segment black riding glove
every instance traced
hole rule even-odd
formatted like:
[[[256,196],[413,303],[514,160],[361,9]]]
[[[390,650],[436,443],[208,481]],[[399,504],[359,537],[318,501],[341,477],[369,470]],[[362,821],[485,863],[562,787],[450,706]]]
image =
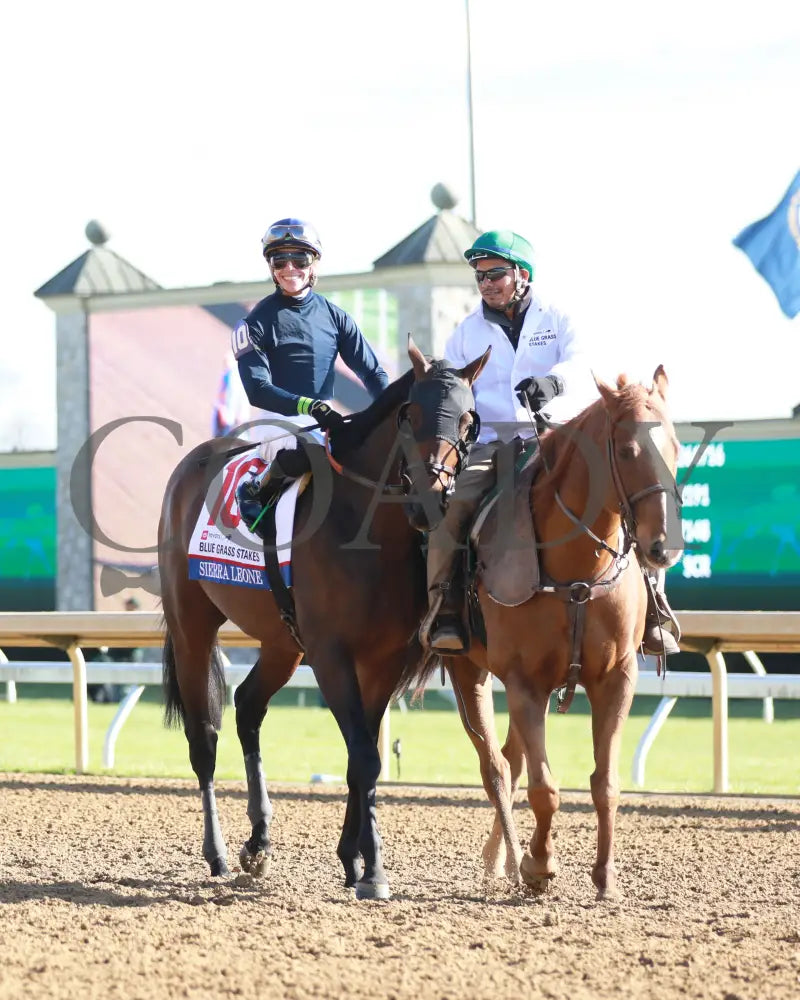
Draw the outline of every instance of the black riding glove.
[[[558,375],[550,375],[549,376],[529,377],[520,382],[514,387],[521,404],[525,405],[526,397],[533,412],[539,412],[550,400],[564,392],[564,382]]]
[[[309,407],[308,413],[323,430],[333,431],[342,425],[344,419],[342,415],[328,404],[321,400],[315,400]]]

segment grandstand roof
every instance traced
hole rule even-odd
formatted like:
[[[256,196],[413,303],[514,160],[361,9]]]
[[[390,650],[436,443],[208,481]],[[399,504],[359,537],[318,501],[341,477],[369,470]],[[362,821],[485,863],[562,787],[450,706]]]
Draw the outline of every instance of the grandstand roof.
[[[113,294],[160,289],[160,285],[106,246],[93,246],[50,279],[34,292],[36,297],[43,298],[60,295],[82,295]]]
[[[463,253],[474,241],[481,231],[470,222],[449,210],[442,210],[433,216],[379,258],[373,262],[373,267],[377,269],[427,263],[451,263],[464,264]]]

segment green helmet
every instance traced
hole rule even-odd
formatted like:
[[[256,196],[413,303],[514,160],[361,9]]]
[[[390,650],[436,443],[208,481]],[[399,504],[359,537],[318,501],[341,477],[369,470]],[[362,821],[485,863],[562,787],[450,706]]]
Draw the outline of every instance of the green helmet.
[[[531,282],[534,274],[533,259],[533,250],[529,242],[519,235],[509,230],[485,232],[478,237],[470,248],[464,252],[464,256],[469,262],[488,257],[495,257],[507,260],[528,271]]]

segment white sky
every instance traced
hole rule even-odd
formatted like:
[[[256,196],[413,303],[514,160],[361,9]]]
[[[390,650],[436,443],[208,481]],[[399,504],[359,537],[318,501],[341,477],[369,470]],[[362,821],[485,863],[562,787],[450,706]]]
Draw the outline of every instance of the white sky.
[[[465,0],[310,0],[291,2],[37,2],[15,5],[15,26],[5,25],[0,47],[4,132],[0,307],[0,448],[55,445],[54,317],[31,292],[86,249],[83,226],[95,216],[112,232],[111,247],[165,287],[261,277],[260,237],[269,221],[290,214],[312,219],[322,235],[327,273],[363,269],[432,214],[429,189],[440,180],[462,195],[457,211],[469,216]],[[675,419],[785,417],[800,400],[800,321],[784,318],[771,291],[731,241],[741,228],[772,210],[800,166],[800,2],[796,0],[674,0],[667,4],[620,0],[471,0],[472,64],[478,226],[515,229],[531,240],[537,252],[537,291],[572,316],[597,358],[597,373],[611,379],[622,369],[644,378],[663,362],[671,378]]]

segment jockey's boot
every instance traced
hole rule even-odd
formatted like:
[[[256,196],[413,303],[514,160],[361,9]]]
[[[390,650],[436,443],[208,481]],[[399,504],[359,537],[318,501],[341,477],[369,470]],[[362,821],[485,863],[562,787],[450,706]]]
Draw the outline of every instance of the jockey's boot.
[[[430,649],[443,655],[453,655],[466,652],[469,648],[469,637],[464,621],[464,609],[465,599],[464,588],[459,578],[438,585],[438,590],[442,596],[441,604],[430,628],[429,641]],[[432,591],[430,597],[431,604],[439,599]]]
[[[236,499],[240,515],[248,529],[253,530],[253,525],[257,520],[262,511],[262,504],[260,498],[262,483],[261,476],[251,479],[245,479],[240,482],[236,491]]]
[[[263,538],[261,523],[263,510],[277,500],[287,483],[300,477],[311,469],[310,461],[304,448],[279,450],[265,473],[250,480],[243,480],[237,488],[236,495],[240,513],[250,531]]]
[[[280,493],[288,480],[292,479],[277,462],[273,462],[265,475],[242,481],[237,488],[236,496],[240,514],[249,530],[263,539],[262,529],[263,513],[268,506]]]
[[[466,616],[465,585],[465,553],[460,550],[431,548],[430,537],[427,556],[428,570],[428,596],[429,608],[420,628],[419,636],[422,646],[442,655],[455,655],[469,651],[470,639]]]
[[[668,603],[664,588],[664,574],[660,573],[648,579],[645,571],[645,582],[647,593],[647,607],[642,649],[646,655],[665,656],[680,652],[679,641],[681,634],[679,623]]]

